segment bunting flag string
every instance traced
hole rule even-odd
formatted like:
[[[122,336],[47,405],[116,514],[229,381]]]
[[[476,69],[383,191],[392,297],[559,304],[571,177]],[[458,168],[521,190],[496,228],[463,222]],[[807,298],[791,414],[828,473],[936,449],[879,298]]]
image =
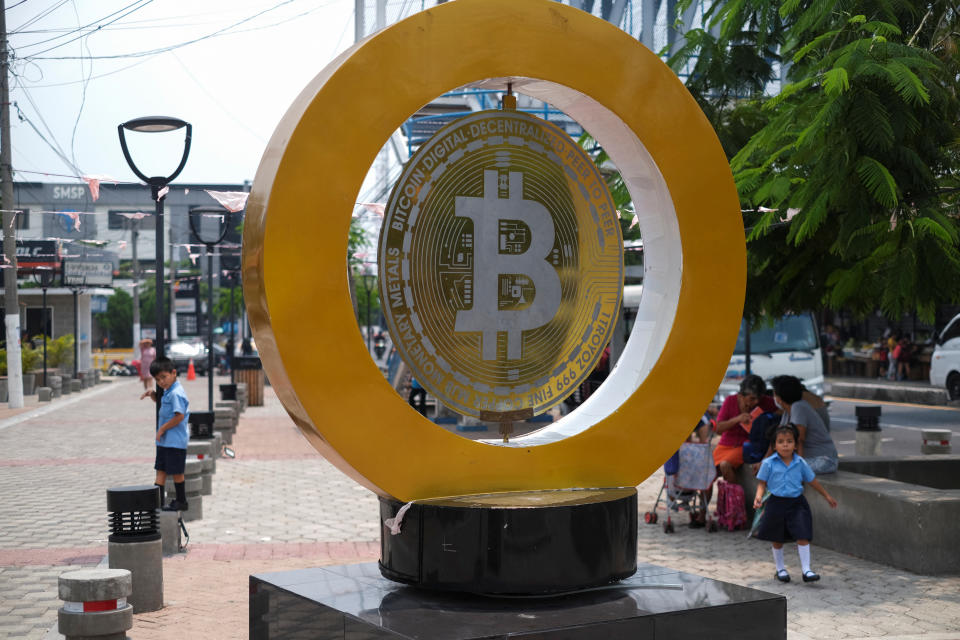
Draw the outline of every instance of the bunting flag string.
[[[86,182],[90,191],[92,199],[95,203],[99,198],[99,188],[101,182],[109,182],[114,184],[118,184],[118,180],[110,176],[102,175],[85,175],[80,178],[85,182]]]
[[[232,213],[236,213],[242,211],[245,207],[250,192],[204,190],[209,195],[222,206]]]

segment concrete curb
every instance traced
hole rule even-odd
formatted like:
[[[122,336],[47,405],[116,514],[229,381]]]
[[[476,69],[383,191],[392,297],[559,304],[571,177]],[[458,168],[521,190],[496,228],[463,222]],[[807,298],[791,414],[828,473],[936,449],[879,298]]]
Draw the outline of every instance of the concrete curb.
[[[880,382],[850,381],[839,379],[830,379],[829,384],[829,395],[833,396],[868,400],[900,402],[938,406],[946,406],[950,403],[946,390],[928,386],[898,385]]]

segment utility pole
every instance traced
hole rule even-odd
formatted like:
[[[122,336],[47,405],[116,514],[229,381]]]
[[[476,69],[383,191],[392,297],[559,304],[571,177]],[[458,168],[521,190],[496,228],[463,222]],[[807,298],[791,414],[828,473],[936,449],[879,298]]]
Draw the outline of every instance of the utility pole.
[[[140,359],[141,354],[139,344],[141,332],[140,306],[139,303],[139,274],[138,251],[138,229],[140,220],[135,218],[130,218],[131,230],[132,254],[133,280],[133,339],[134,359]]]
[[[20,317],[17,284],[16,228],[16,216],[13,210],[14,206],[9,105],[9,57],[5,15],[5,0],[0,0],[0,81],[0,202],[3,208],[3,248],[7,264],[4,270],[4,296],[8,384],[8,407],[19,408],[24,406],[20,340]]]

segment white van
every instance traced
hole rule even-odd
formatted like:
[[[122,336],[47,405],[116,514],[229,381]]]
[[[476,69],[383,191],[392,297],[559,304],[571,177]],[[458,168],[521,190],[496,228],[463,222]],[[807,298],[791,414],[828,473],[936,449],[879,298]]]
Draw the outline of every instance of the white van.
[[[960,400],[960,314],[951,320],[940,334],[931,357],[930,372],[930,382],[932,386],[946,388],[950,400]]]
[[[800,379],[808,390],[821,397],[824,392],[823,362],[819,336],[814,318],[811,313],[787,314],[776,319],[772,325],[762,322],[750,332],[750,369],[752,374],[758,375],[768,382],[774,377],[780,375],[791,375]],[[742,321],[736,345],[718,394],[718,398],[723,398],[738,391],[740,382],[746,375],[746,322]]]
[[[813,315],[809,313],[788,314],[778,319],[771,325],[762,324],[751,332],[751,373],[758,375],[768,382],[777,375],[792,375],[802,380],[807,389],[821,397],[824,392],[823,362],[819,336]],[[716,399],[720,401],[738,390],[741,381],[746,374],[745,337],[746,322],[742,321],[739,336],[724,379],[720,385]],[[624,336],[629,335],[635,318],[643,286],[629,283],[624,288],[622,309]]]

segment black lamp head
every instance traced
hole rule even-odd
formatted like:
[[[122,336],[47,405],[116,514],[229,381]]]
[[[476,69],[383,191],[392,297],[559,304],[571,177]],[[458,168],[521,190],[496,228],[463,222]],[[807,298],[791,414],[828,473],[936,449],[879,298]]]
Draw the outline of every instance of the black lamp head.
[[[189,124],[181,119],[165,116],[146,116],[127,121],[120,126],[130,131],[143,132],[162,132],[173,131],[184,127]]]

